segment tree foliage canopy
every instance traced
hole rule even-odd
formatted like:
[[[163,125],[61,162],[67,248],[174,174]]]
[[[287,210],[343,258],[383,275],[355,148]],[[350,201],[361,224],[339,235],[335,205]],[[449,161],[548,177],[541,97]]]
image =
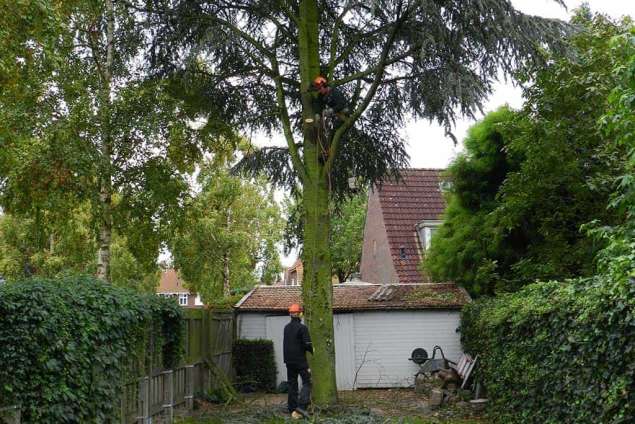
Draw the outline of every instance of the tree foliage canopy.
[[[351,118],[332,134],[332,158],[327,163],[331,186],[337,194],[348,191],[347,178],[354,175],[366,183],[372,182],[408,164],[403,141],[396,130],[410,117],[438,120],[449,131],[457,113],[473,115],[491,90],[491,82],[501,69],[508,73],[534,62],[537,42],[555,47],[567,28],[562,22],[524,16],[504,0],[435,2],[390,0],[369,3],[361,1],[318,1],[319,40],[311,40],[318,44],[322,73],[351,101]],[[214,116],[243,131],[283,131],[287,140],[287,148],[266,148],[247,156],[242,169],[267,169],[275,182],[294,188],[303,175],[301,128],[302,93],[308,89],[308,81],[299,80],[302,51],[299,45],[299,2],[259,1],[240,1],[156,0],[151,2],[149,18],[158,28],[151,57],[162,72],[180,76],[180,92],[206,116]]]
[[[362,251],[368,193],[363,190],[337,204],[332,204],[330,209],[331,221],[331,230],[329,234],[329,246],[332,257],[332,275],[337,276],[340,283],[344,282],[354,273],[359,271]],[[302,202],[298,199],[288,198],[285,202],[285,210],[287,217],[286,227],[284,233],[285,249],[287,254],[297,247],[301,252],[303,236]]]
[[[614,211],[607,210],[615,178],[624,171],[624,149],[600,131],[598,121],[607,109],[607,98],[616,84],[615,70],[625,66],[619,57],[606,55],[612,37],[625,31],[630,24],[612,22],[600,16],[592,17],[582,9],[573,21],[587,28],[571,40],[571,57],[551,56],[548,67],[528,70],[524,78],[533,82],[524,91],[525,105],[518,113],[504,108],[489,115],[471,130],[465,142],[466,153],[452,164],[448,172],[452,185],[445,222],[434,239],[424,265],[435,279],[459,281],[475,293],[514,290],[537,279],[559,279],[591,275],[595,269],[594,256],[602,245],[580,228],[595,219],[604,225],[615,223],[617,217]]]
[[[148,30],[130,4],[125,2],[83,0],[64,2],[47,0],[39,2],[3,2],[3,8],[10,10],[0,16],[0,123],[0,206],[17,219],[38,221],[37,214],[45,214],[50,221],[58,217],[62,226],[64,219],[62,211],[82,208],[91,215],[87,227],[98,239],[91,247],[94,251],[110,250],[111,230],[125,237],[127,248],[137,262],[147,271],[154,269],[157,255],[169,223],[178,215],[189,188],[186,177],[205,153],[211,151],[212,141],[220,149],[223,142],[211,137],[207,127],[195,129],[190,125],[188,111],[183,102],[169,95],[169,83],[149,78],[143,59],[147,46]]]
[[[224,296],[228,296],[233,289],[248,289],[258,282],[272,285],[281,270],[278,247],[282,239],[283,224],[279,209],[273,198],[272,193],[262,181],[251,182],[228,174],[227,170],[208,166],[203,169],[198,179],[202,190],[187,203],[185,216],[170,243],[175,265],[191,288],[202,295],[204,302],[217,302]]]

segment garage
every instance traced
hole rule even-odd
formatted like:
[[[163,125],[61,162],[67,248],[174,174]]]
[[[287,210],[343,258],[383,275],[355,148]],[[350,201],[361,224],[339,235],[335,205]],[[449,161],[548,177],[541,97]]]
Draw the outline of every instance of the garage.
[[[461,354],[460,335],[458,331],[461,308],[471,300],[467,292],[453,284],[402,284],[393,285],[353,284],[334,285],[333,299],[337,386],[339,390],[350,390],[360,388],[408,387],[413,385],[417,366],[407,359],[415,348],[422,347],[430,353],[435,345],[441,346],[447,358],[456,361]],[[287,378],[282,357],[282,340],[283,328],[289,321],[286,308],[293,303],[301,303],[301,286],[257,286],[236,304],[238,338],[272,340],[278,373],[278,384]]]

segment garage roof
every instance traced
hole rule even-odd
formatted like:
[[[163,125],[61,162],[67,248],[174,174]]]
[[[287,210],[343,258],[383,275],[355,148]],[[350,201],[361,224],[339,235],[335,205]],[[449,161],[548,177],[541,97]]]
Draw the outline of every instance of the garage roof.
[[[466,291],[452,283],[432,284],[397,284],[391,285],[363,284],[359,285],[353,284],[334,285],[333,290],[333,311],[374,310],[409,310],[432,309],[459,309],[471,300]],[[234,307],[239,311],[271,311],[284,312],[292,303],[301,303],[301,286],[257,286],[245,296]]]

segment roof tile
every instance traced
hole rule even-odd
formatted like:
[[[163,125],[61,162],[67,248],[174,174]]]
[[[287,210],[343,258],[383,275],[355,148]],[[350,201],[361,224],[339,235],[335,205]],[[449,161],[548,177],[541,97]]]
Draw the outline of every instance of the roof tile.
[[[333,311],[376,310],[409,310],[432,309],[459,309],[470,301],[469,295],[462,289],[452,283],[430,283],[428,284],[403,284],[389,285],[367,284],[360,285],[350,284],[337,285],[333,287]],[[301,287],[295,286],[257,286],[234,307],[240,311],[270,311],[285,312],[292,303],[301,303]]]
[[[401,171],[402,181],[386,181],[378,188],[378,192],[384,221],[393,261],[400,283],[420,283],[425,281],[417,269],[420,261],[418,237],[416,233],[416,225],[425,220],[439,220],[446,206],[440,187],[442,169],[406,169]],[[402,260],[400,248],[405,249],[406,258]]]

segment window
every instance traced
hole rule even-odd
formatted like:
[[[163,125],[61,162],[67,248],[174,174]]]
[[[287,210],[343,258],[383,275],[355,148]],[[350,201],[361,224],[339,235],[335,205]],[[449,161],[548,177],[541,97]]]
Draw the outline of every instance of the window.
[[[186,306],[188,303],[188,294],[179,294],[179,305],[184,306]]]
[[[422,249],[425,250],[429,249],[433,235],[441,224],[441,221],[433,220],[428,221],[424,221],[420,222],[417,226],[417,232]]]

